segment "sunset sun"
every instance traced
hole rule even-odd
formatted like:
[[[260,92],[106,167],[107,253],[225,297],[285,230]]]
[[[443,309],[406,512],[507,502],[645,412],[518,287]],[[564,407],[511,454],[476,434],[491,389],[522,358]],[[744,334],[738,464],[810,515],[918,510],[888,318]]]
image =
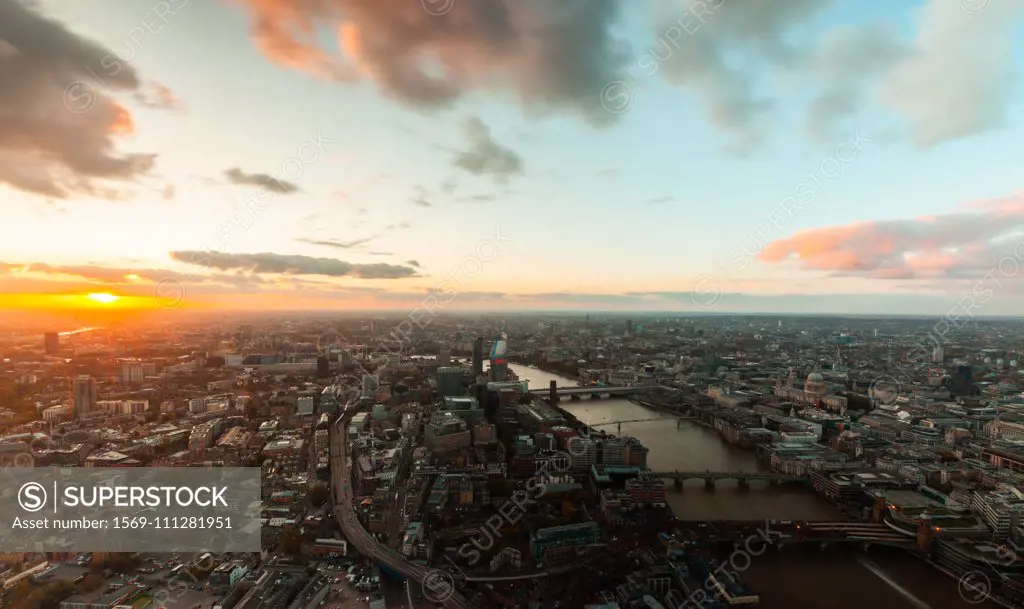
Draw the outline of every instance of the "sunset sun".
[[[109,293],[91,293],[87,295],[87,298],[95,302],[103,304],[110,304],[116,302],[119,298],[119,297]]]

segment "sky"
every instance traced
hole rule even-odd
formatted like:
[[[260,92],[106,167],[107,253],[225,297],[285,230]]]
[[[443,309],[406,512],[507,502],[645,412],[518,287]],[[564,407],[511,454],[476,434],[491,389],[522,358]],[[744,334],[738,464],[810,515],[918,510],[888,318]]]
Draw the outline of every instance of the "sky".
[[[1024,208],[1021,67],[1024,60],[1024,3],[1017,0],[772,0],[374,0],[0,0],[0,308],[125,307],[272,310],[535,309],[1024,315]]]

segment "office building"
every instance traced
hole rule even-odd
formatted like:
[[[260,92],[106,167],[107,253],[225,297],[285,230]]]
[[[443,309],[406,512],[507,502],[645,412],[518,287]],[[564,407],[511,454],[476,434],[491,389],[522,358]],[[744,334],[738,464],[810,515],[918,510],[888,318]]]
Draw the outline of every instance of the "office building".
[[[437,389],[439,394],[442,399],[450,397],[462,396],[464,392],[463,386],[464,370],[462,367],[440,367],[437,371]]]
[[[75,379],[73,387],[73,404],[74,416],[77,418],[82,418],[86,416],[96,408],[97,401],[97,391],[95,379],[87,375],[82,375]]]
[[[297,401],[297,413],[301,415],[309,415],[313,414],[314,408],[314,396],[300,396]]]
[[[950,390],[953,395],[968,396],[974,394],[975,390],[973,383],[972,367],[968,365],[959,365],[956,369],[951,383]]]
[[[493,424],[481,421],[473,425],[472,430],[472,441],[473,445],[484,445],[493,443],[498,440],[496,427]]]
[[[629,436],[600,439],[599,444],[601,451],[601,464],[612,467],[646,467],[648,450],[637,438]]]
[[[469,422],[478,421],[484,419],[484,411],[475,397],[468,397],[457,396],[444,398],[444,410]]]
[[[647,506],[660,508],[666,506],[666,490],[664,480],[651,477],[642,476],[630,479],[625,482],[625,492],[628,497],[631,504],[638,506]]]
[[[451,413],[439,412],[433,415],[430,421],[425,427],[424,437],[426,446],[437,453],[469,447],[471,443],[471,432],[465,420]]]
[[[437,362],[439,367],[449,366],[451,362],[451,351],[448,349],[442,349],[439,353],[437,357]]]
[[[531,550],[535,560],[543,560],[549,552],[562,548],[580,548],[601,542],[601,531],[598,524],[593,521],[534,530],[530,533],[530,539]]]
[[[483,373],[484,345],[484,340],[482,336],[475,339],[473,346],[473,364],[472,371],[474,379],[482,375]]]
[[[318,357],[317,360],[317,378],[325,378],[330,376],[330,370],[329,359],[326,354]]]
[[[504,335],[499,335],[493,342],[490,357],[490,380],[493,382],[502,382],[507,380],[508,365],[507,360],[507,350],[508,352],[507,340]]]
[[[49,332],[44,334],[44,343],[45,353],[48,355],[57,355],[60,350],[60,345],[59,334],[55,332]]]

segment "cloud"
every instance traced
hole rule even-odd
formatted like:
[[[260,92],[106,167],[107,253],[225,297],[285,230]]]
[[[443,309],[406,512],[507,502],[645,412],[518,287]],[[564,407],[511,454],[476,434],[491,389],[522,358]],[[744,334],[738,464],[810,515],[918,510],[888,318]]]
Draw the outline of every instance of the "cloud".
[[[405,262],[407,265],[418,268],[421,266],[416,260],[409,260]]]
[[[732,135],[743,148],[761,143],[771,127],[786,119],[781,110],[811,96],[802,123],[814,140],[832,142],[843,121],[870,109],[884,112],[906,121],[912,140],[922,148],[993,129],[1003,123],[1016,86],[1013,57],[1014,34],[1024,13],[1024,2],[986,2],[983,11],[969,13],[953,0],[927,0],[917,11],[911,36],[902,35],[900,28],[881,23],[822,29],[823,15],[837,6],[836,0],[779,0],[771,3],[687,0],[687,10],[680,11],[677,2],[663,2],[654,25],[655,42],[640,57],[633,72],[638,82],[656,75],[700,99],[712,124]]]
[[[917,41],[914,48],[886,77],[881,86],[881,99],[907,119],[915,142],[924,147],[990,130],[1001,125],[1014,98],[1017,80],[1014,71],[1014,37],[1024,16],[1024,3],[1012,1],[988,2],[979,14],[965,12],[957,1],[932,0],[919,12]]]
[[[69,277],[95,285],[126,287],[139,286],[169,281],[184,282],[223,287],[228,286],[240,287],[267,283],[263,278],[250,275],[217,273],[204,275],[190,275],[169,270],[123,267],[111,267],[87,264],[77,265],[54,265],[40,262],[18,263],[0,263],[0,272],[8,270],[8,277],[15,275],[19,279],[32,285],[45,285],[52,282],[52,277]],[[34,275],[50,276],[45,280],[35,280]],[[9,289],[12,285],[5,280],[5,287]]]
[[[131,114],[103,91],[111,90],[132,93],[140,88],[140,77],[131,66],[120,62],[117,71],[106,69],[102,62],[112,56],[107,49],[68,30],[63,24],[43,16],[37,9],[17,0],[1,0],[0,5],[0,184],[7,184],[17,189],[53,198],[67,198],[73,194],[107,194],[96,180],[130,181],[149,172],[155,163],[155,154],[117,154],[114,138],[134,131]],[[97,74],[103,74],[101,83]]]
[[[454,164],[461,169],[478,176],[490,176],[503,183],[510,177],[521,174],[523,170],[523,162],[521,157],[518,153],[494,140],[488,127],[478,117],[468,117],[463,126],[465,135],[469,145],[468,149],[459,153],[455,159]]]
[[[792,264],[804,269],[883,279],[977,278],[994,268],[1004,256],[1019,252],[1024,256],[1024,246],[1019,245],[1024,239],[1024,194],[972,204],[965,211],[915,219],[869,222],[813,229],[767,244],[757,257],[764,262]]]
[[[880,294],[861,291],[854,293],[781,294],[725,292],[710,289],[727,287],[730,283],[706,284],[704,292],[678,291],[640,291],[620,293],[554,292],[520,294],[488,291],[460,291],[454,300],[443,298],[443,291],[435,288],[393,291],[379,287],[342,285],[334,280],[311,279],[307,276],[272,274],[264,276],[245,273],[197,273],[160,269],[115,268],[89,265],[61,266],[38,263],[0,263],[0,295],[70,294],[106,290],[120,295],[150,298],[171,290],[182,295],[192,304],[215,306],[220,309],[269,310],[299,309],[320,311],[332,301],[401,308],[443,300],[447,309],[575,310],[687,311],[691,313],[771,313],[792,314],[811,313],[909,315],[945,315],[956,302],[938,289],[911,288],[909,292]],[[1019,295],[1007,284],[1005,297],[983,307],[985,315],[1014,314]],[[18,308],[18,298],[0,298],[0,309]],[[206,252],[185,252],[193,265]],[[787,284],[790,289],[800,285]]]
[[[491,194],[476,194],[474,195],[468,195],[460,198],[459,201],[463,202],[474,203],[481,203],[492,202],[496,200],[498,196]]]
[[[656,205],[674,202],[675,198],[671,196],[662,196],[647,200],[647,204],[652,205]]]
[[[352,249],[372,242],[376,237],[374,236],[350,241],[330,240],[315,240],[303,238],[298,240],[299,242],[326,247],[342,249]]]
[[[304,0],[241,0],[252,16],[253,34],[257,47],[275,63],[334,80],[367,79],[392,98],[407,104],[422,107],[448,106],[476,91],[511,92],[526,108],[565,110],[576,113],[595,125],[609,124],[617,118],[600,108],[600,94],[606,83],[620,78],[629,52],[613,34],[622,3],[617,0],[515,0],[480,0],[455,2],[450,11],[440,16],[429,14],[421,2],[402,0]],[[337,61],[317,45],[317,31],[324,26],[337,32],[338,43],[348,61]]]
[[[677,3],[663,3],[664,8],[656,19],[655,42],[637,61],[640,75],[652,76],[659,72],[665,81],[691,92],[703,103],[711,123],[735,136],[743,146],[759,143],[776,107],[775,99],[762,91],[764,73],[796,65],[806,50],[791,42],[793,31],[804,26],[832,4],[832,0],[779,0],[772,2],[741,2],[707,3],[702,0],[687,0],[687,10],[680,12]]]
[[[417,275],[416,270],[410,267],[383,263],[365,264],[354,264],[335,259],[294,255],[267,253],[241,254],[195,251],[172,251],[169,256],[176,261],[194,265],[223,270],[239,270],[254,273],[297,275],[319,275],[335,277],[349,276],[366,279],[395,279],[413,277]]]
[[[432,204],[428,198],[429,192],[422,186],[414,186],[415,194],[412,201],[413,204],[424,207],[430,207]]]
[[[275,193],[284,195],[297,193],[301,190],[297,184],[263,173],[248,173],[236,167],[226,170],[225,174],[230,182],[236,185],[259,187]]]
[[[900,40],[894,26],[887,24],[872,24],[861,27],[842,27],[833,29],[826,34],[812,61],[812,69],[818,80],[819,92],[811,102],[805,118],[805,128],[812,139],[825,142],[834,142],[844,120],[855,116],[868,101],[868,92],[872,84],[891,69],[895,61],[905,56],[910,51]]]
[[[168,87],[158,82],[153,81],[135,93],[134,98],[140,104],[146,107],[158,109],[175,110],[183,111],[185,109],[184,104]]]

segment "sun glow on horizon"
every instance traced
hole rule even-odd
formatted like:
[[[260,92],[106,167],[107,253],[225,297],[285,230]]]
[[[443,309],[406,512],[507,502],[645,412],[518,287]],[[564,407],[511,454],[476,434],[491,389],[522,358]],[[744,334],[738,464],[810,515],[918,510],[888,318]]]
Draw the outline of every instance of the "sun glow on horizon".
[[[108,293],[89,293],[86,297],[91,300],[103,304],[111,304],[116,302],[120,299],[118,296]]]

